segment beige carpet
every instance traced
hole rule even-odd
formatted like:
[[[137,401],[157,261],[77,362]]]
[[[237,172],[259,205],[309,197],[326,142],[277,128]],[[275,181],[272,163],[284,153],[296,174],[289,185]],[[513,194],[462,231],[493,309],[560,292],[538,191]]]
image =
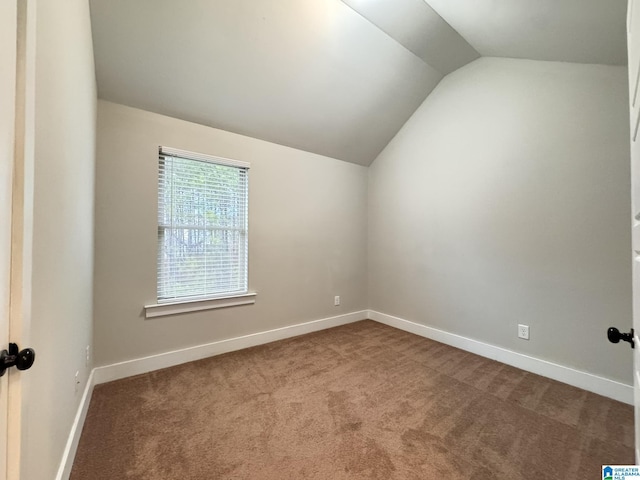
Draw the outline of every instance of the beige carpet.
[[[71,480],[130,479],[448,479],[536,479],[601,479],[601,464],[634,464],[632,407],[370,321],[361,322],[96,386],[72,472]]]

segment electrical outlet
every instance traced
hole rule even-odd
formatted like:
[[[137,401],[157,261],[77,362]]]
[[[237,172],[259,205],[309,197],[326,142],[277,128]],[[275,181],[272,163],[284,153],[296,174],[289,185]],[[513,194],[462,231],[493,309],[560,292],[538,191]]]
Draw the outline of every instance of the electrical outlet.
[[[518,327],[518,337],[522,339],[529,340],[529,326],[527,325],[519,324]]]
[[[85,366],[88,367],[89,367],[90,359],[90,347],[88,344],[86,347],[86,348]]]
[[[78,371],[76,371],[75,378],[75,393],[77,393],[79,389],[80,382],[79,375],[80,372]]]
[[[340,296],[335,296],[334,299],[334,306],[339,306],[340,304]]]

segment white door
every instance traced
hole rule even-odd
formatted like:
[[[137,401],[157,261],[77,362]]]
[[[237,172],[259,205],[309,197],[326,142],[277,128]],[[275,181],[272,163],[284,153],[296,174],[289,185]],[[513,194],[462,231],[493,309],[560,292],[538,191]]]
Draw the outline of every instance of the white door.
[[[0,5],[0,195],[0,349],[5,349],[9,341],[10,270],[11,260],[11,224],[13,167],[14,163],[16,76],[17,14],[17,0],[1,0]],[[0,480],[6,480],[8,476],[8,453],[9,435],[8,431],[9,407],[9,375],[6,374],[0,378]]]
[[[636,463],[640,462],[640,345],[639,339],[640,329],[640,134],[639,130],[640,122],[640,93],[639,89],[640,77],[640,0],[629,0],[628,5],[627,32],[628,54],[629,89],[631,147],[632,235],[633,295],[633,318],[634,338],[636,347],[634,351],[634,392],[635,414]]]

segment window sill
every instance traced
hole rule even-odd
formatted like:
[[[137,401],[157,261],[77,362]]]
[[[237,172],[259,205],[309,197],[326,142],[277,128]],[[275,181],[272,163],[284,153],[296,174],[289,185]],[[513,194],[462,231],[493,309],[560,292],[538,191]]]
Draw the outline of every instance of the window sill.
[[[220,297],[195,300],[181,301],[166,303],[147,305],[145,307],[145,318],[150,318],[206,310],[253,304],[255,303],[256,292]]]

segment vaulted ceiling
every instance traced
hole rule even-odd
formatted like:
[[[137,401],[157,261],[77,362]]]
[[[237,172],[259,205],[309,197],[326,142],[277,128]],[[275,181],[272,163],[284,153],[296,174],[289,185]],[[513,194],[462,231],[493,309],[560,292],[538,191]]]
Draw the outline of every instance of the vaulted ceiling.
[[[364,165],[370,164],[444,76],[481,56],[498,56],[583,63],[626,64],[625,23],[626,0],[215,0],[90,0],[99,98]]]

